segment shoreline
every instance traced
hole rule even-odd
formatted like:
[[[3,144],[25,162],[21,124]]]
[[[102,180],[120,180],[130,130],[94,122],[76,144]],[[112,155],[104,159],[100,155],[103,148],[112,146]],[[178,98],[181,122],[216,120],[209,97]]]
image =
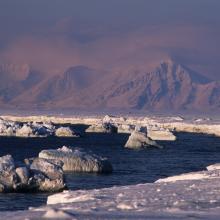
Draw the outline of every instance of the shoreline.
[[[214,120],[207,118],[199,118],[192,120],[185,119],[178,116],[176,117],[158,117],[154,116],[150,117],[130,116],[125,116],[121,117],[115,116],[107,116],[109,121],[114,124],[119,125],[128,125],[149,126],[147,125],[154,126],[160,128],[173,130],[179,132],[200,133],[210,135],[214,135],[220,138],[220,120]],[[30,121],[50,123],[51,122],[57,124],[68,124],[75,125],[75,124],[92,125],[102,123],[103,117],[99,115],[93,116],[50,116],[44,115],[24,116],[2,115],[0,118],[11,121],[20,122],[32,122]]]

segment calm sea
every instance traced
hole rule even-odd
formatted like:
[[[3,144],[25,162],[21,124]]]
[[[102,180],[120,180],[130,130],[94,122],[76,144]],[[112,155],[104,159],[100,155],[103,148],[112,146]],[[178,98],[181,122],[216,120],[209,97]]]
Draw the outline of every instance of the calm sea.
[[[123,134],[86,134],[80,138],[13,138],[0,137],[0,156],[10,154],[13,156],[16,162],[23,161],[25,158],[37,156],[42,149],[54,149],[65,145],[79,147],[105,157],[109,158],[114,168],[114,173],[107,175],[67,173],[65,176],[68,188],[72,190],[83,189],[91,189],[124,185],[137,184],[141,183],[152,182],[160,178],[192,171],[196,171],[204,169],[208,165],[215,163],[220,162],[220,138],[202,135],[182,133],[178,134],[178,140],[174,142],[161,142],[165,149],[154,149],[132,150],[123,148],[129,135]],[[0,211],[13,210],[21,210],[46,204],[47,193],[24,194],[0,194]],[[75,126],[78,130],[83,131],[86,126]]]

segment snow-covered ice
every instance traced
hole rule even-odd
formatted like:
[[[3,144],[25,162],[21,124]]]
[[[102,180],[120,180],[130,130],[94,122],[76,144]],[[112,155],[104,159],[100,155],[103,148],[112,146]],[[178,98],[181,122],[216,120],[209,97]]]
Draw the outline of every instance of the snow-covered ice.
[[[147,136],[151,138],[153,140],[158,140],[163,141],[161,140],[168,141],[175,141],[176,139],[176,137],[171,131],[163,129],[159,129],[155,130],[152,129],[148,129],[147,134]]]
[[[217,164],[210,165],[206,167],[208,171],[219,170],[220,170],[220,163],[215,163]]]
[[[162,148],[161,146],[154,141],[149,138],[148,138],[146,133],[138,132],[139,131],[135,131],[133,132],[132,132],[128,139],[128,140],[125,145],[126,148],[137,149],[141,148],[154,147]]]
[[[103,133],[117,133],[117,127],[114,125],[110,123],[96,123],[98,124],[94,124],[90,126],[90,127],[86,129],[86,132]]]
[[[220,174],[213,177],[209,171],[201,171],[190,174],[191,178],[182,178],[185,174],[180,175],[179,181],[162,182],[141,184],[128,186],[124,186],[100,189],[88,190],[67,191],[49,196],[47,202],[47,206],[31,209],[26,211],[12,212],[5,212],[0,214],[2,218],[10,218],[11,220],[25,218],[41,218],[48,217],[54,219],[125,219],[204,219],[219,219],[220,211]],[[200,173],[207,174],[208,178],[203,178],[204,176]]]
[[[63,162],[64,163],[63,168],[63,170],[67,171],[82,172],[89,172],[104,173],[108,173],[112,172],[112,168],[113,169],[111,164],[106,158],[100,157],[96,155],[91,153],[85,152],[81,149],[77,148],[72,148],[64,146],[63,147],[56,150],[50,149],[52,150],[44,150],[39,153],[39,158],[52,159],[59,160]]]
[[[63,164],[39,158],[29,159],[25,159],[26,166],[20,167],[16,167],[15,163],[11,155],[7,155],[0,158],[0,193],[17,192],[34,192],[38,191],[43,192],[56,192],[61,190],[65,188],[65,184],[64,183],[62,166]]]
[[[126,186],[122,186],[102,189],[66,191],[48,197],[47,205],[42,207],[29,209],[25,211],[0,213],[0,219],[40,219],[42,218],[63,219],[144,219],[219,219],[220,213],[220,164],[214,164],[207,167],[207,170],[179,175],[158,180],[157,182]],[[220,122],[212,120],[188,120],[181,117],[133,117],[129,116],[125,117],[115,117],[109,116],[104,118],[99,116],[91,117],[67,117],[59,118],[51,116],[40,116],[20,117],[4,116],[3,119],[6,120],[6,125],[0,121],[0,132],[10,128],[14,133],[14,123],[18,126],[16,122],[33,121],[45,123],[66,124],[76,124],[95,125],[104,123],[110,123],[118,128],[123,128],[131,133],[138,126],[146,127],[148,130],[153,128],[158,131],[204,133],[205,134],[220,136]],[[70,153],[67,149],[65,153]],[[7,124],[12,124],[13,126]]]
[[[51,122],[47,122],[39,121],[41,122],[33,121],[28,122],[18,121],[14,121],[6,119],[0,118],[0,136],[7,136],[28,137],[40,137],[55,136],[53,135],[60,137],[79,137],[79,134],[75,133],[70,127],[66,126],[60,126],[58,127],[54,126]]]
[[[197,172],[193,172],[169,177],[157,180],[156,183],[161,183],[174,182],[178,181],[193,180],[211,179],[218,178],[219,180],[220,176],[220,170],[212,169],[214,170],[203,171]]]
[[[133,131],[133,126],[141,126],[149,128],[156,128],[159,130],[163,129],[171,131],[179,132],[202,133],[212,135],[220,136],[220,120],[203,119],[203,120],[186,119],[180,116],[166,117],[159,117],[153,116],[149,117],[143,116],[127,116],[123,117],[119,116],[109,116],[109,115],[105,117],[101,116],[74,116],[70,117],[44,116],[15,116],[8,115],[4,116],[1,116],[0,124],[0,135],[2,134],[1,130],[5,130],[4,126],[6,121],[6,124],[12,124],[18,122],[22,123],[27,122],[34,122],[38,123],[49,124],[53,123],[62,125],[69,124],[79,124],[92,125],[94,129],[100,132],[104,132],[107,130],[103,129],[102,124],[107,122],[115,126],[120,129],[124,126],[126,132],[129,131],[129,133]],[[92,127],[89,129],[93,130]]]
[[[61,127],[57,129],[56,128],[55,135],[55,136],[60,137],[79,137],[79,135],[74,132],[71,128],[67,127]]]
[[[214,174],[208,171],[203,171],[189,174],[192,178],[186,178],[181,181],[162,182],[135,185],[131,186],[115,187],[106,189],[82,191],[66,191],[56,195],[49,196],[47,204],[66,210],[71,210],[72,213],[76,212],[81,214],[86,213],[90,213],[91,216],[99,216],[99,213],[104,213],[108,216],[115,215],[119,218],[122,216],[127,216],[133,215],[142,219],[152,216],[153,219],[158,217],[163,218],[164,214],[169,219],[171,216],[176,217],[186,218],[191,215],[196,218],[213,215],[212,219],[218,219],[220,203],[220,193],[219,195],[220,187],[220,175],[216,173]],[[203,178],[206,172],[207,178]],[[187,174],[183,174],[180,179],[185,175],[185,178]]]

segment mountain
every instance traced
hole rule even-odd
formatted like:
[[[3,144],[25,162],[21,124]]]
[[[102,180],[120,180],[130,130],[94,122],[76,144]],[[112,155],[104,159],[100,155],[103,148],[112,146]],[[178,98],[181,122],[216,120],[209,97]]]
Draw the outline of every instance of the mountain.
[[[35,71],[29,68],[30,67],[26,64],[22,65],[7,64],[1,65],[0,66],[0,99],[2,103],[9,103],[20,94],[24,92],[28,89],[33,87],[33,86],[41,81],[43,76],[40,72]]]
[[[55,76],[48,80],[43,86],[37,97],[39,102],[40,101],[50,101],[68,98],[68,97],[73,96],[83,90],[88,88],[89,86],[94,84],[101,75],[100,72],[94,70],[84,66],[74,66],[76,67],[71,67],[66,70],[62,75]]]
[[[128,110],[133,109],[151,111],[168,111],[173,110],[177,111],[181,110],[192,111],[201,110],[205,111],[220,110],[220,82],[211,80],[185,66],[176,63],[171,60],[160,62],[154,71],[150,72],[144,69],[132,69],[116,71],[106,71],[94,69],[84,66],[74,66],[69,68],[63,73],[53,76],[46,76],[42,77],[33,71],[29,71],[26,78],[22,80],[14,82],[9,80],[12,84],[7,85],[8,91],[12,91],[17,85],[17,94],[13,93],[8,99],[2,99],[13,106],[15,105],[22,108],[29,108],[39,106],[46,109],[83,109],[87,110],[108,109],[121,109]],[[7,97],[7,90],[0,92],[0,97]]]
[[[97,79],[101,79],[103,75],[100,71],[89,68],[85,66],[75,66],[69,68],[62,74],[56,75],[49,77],[46,76],[41,82],[36,84],[31,88],[15,98],[12,102],[13,104],[18,105],[24,100],[22,105],[34,105],[38,104],[43,105],[46,107],[51,105],[55,105],[62,100],[66,100],[71,97],[74,98],[80,98],[80,93],[85,90],[89,90],[87,89],[98,81]],[[75,103],[73,101],[72,106],[74,107]]]
[[[214,82],[195,72],[178,64],[168,61],[170,62],[163,62],[152,72],[141,72],[122,74],[116,83],[109,86],[100,95],[96,96],[99,101],[109,107],[118,107],[123,103],[124,108],[143,109],[153,109],[157,110],[172,109],[178,110],[179,109],[198,109],[202,107],[206,109],[219,108],[220,100],[218,97],[220,97],[219,82]]]

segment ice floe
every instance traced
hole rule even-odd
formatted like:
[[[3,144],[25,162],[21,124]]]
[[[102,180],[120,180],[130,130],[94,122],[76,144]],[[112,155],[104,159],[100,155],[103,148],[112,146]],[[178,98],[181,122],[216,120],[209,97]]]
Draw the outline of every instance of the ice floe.
[[[161,146],[154,141],[152,140],[148,137],[147,138],[147,134],[142,132],[141,132],[136,131],[132,132],[128,139],[128,140],[125,145],[125,148],[138,149],[142,148],[153,147],[162,148],[162,146]]]
[[[219,214],[220,194],[219,195],[220,186],[219,182],[220,176],[216,174],[212,174],[208,171],[201,171],[188,174],[178,175],[182,178],[177,178],[177,175],[175,181],[158,181],[155,183],[150,183],[128,186],[124,186],[101,189],[89,190],[69,191],[65,191],[61,193],[49,196],[47,201],[48,207],[55,207],[61,210],[70,211],[70,213],[76,213],[80,216],[84,216],[88,212],[91,219],[95,219],[101,216],[105,219],[124,219],[131,218],[144,219],[148,218],[159,219],[188,219],[190,215],[196,218],[200,218],[209,219],[211,215],[213,219],[218,219]],[[206,178],[204,178],[205,172],[206,174]]]
[[[62,165],[64,164],[58,163],[53,163],[53,161],[44,159],[37,158],[31,159],[25,159],[26,165],[20,167],[16,167],[13,159],[11,155],[7,155],[0,158],[0,193],[11,192],[37,192],[35,191],[44,192],[55,192],[60,191],[66,187],[64,183]]]
[[[31,122],[14,122],[9,120],[5,120],[0,118],[0,136],[7,136],[28,137],[46,137],[50,136],[67,137],[79,137],[80,135],[67,126],[55,126],[51,123],[45,122],[35,122],[37,121]]]
[[[114,125],[110,123],[96,123],[98,124],[94,124],[90,126],[90,127],[86,129],[86,132],[103,133],[117,133],[117,127]]]
[[[75,133],[70,127],[58,127],[60,128],[56,129],[55,134],[55,136],[60,137],[79,137],[79,134]]]
[[[65,171],[84,172],[108,173],[112,172],[112,166],[110,162],[105,158],[98,156],[94,154],[85,152],[81,149],[77,148],[72,148],[64,146],[63,147],[56,150],[50,149],[52,150],[44,150],[39,153],[39,158],[52,159],[59,160],[63,162],[64,163],[63,168]]]
[[[155,131],[155,127],[159,130],[163,129],[171,131],[175,130],[176,132],[180,132],[201,133],[213,135],[220,136],[220,121],[218,120],[204,119],[195,121],[194,119],[187,119],[180,116],[165,117],[157,117],[153,116],[149,117],[143,116],[128,116],[124,117],[120,116],[111,116],[109,115],[104,117],[100,116],[74,116],[70,117],[52,116],[23,116],[25,117],[17,116],[1,116],[0,125],[0,135],[7,135],[1,130],[6,131],[4,126],[6,122],[7,128],[15,126],[8,126],[9,123],[19,123],[34,122],[46,124],[51,124],[51,123],[63,125],[68,124],[80,124],[91,125],[87,132],[109,132],[109,130],[104,127],[103,124],[110,124],[116,127],[120,133],[131,133],[136,125],[141,126],[149,128],[149,131],[152,127]],[[5,122],[2,124],[2,120]]]
[[[168,141],[174,141],[176,140],[176,136],[170,131],[166,129],[158,129],[156,130],[152,129],[148,129],[147,134],[147,136],[151,138],[153,140]]]

